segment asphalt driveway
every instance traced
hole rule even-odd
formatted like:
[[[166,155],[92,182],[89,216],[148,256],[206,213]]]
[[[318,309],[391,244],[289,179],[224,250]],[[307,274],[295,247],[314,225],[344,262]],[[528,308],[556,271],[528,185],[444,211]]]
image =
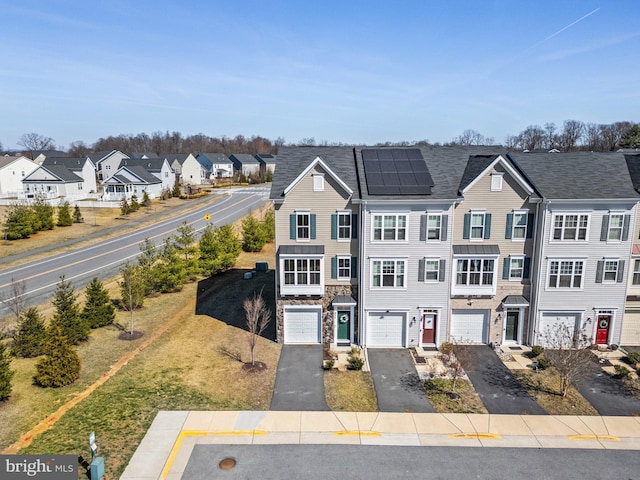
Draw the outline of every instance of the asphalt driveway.
[[[548,413],[541,406],[536,403],[517,379],[497,356],[493,349],[486,345],[463,345],[455,347],[462,349],[463,353],[458,357],[476,391],[490,414],[514,414],[518,415],[527,414],[543,415]]]
[[[583,379],[575,383],[575,387],[584,398],[589,401],[599,414],[603,416],[636,416],[640,415],[640,401],[629,392],[615,379],[602,369],[595,360],[589,374]]]
[[[421,412],[432,413],[436,411],[429,401],[415,368],[411,354],[408,349],[397,349],[376,348],[366,350],[377,399],[379,412]]]
[[[283,345],[277,369],[275,385],[270,409],[281,411],[329,411],[325,398],[324,383],[324,371],[322,367],[323,356],[322,345]]]

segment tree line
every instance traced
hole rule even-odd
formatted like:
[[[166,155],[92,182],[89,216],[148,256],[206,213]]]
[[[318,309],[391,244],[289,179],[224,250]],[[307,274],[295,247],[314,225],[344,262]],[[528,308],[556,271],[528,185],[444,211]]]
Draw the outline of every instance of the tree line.
[[[620,148],[640,148],[640,124],[630,121],[619,121],[608,124],[588,123],[577,120],[565,120],[561,127],[550,121],[541,126],[536,124],[530,125],[517,134],[508,134],[502,143],[473,129],[466,129],[458,136],[447,142],[431,142],[427,139],[410,141],[378,141],[374,146],[403,146],[493,145],[522,150],[557,149],[561,151],[614,151]],[[118,150],[126,153],[137,152],[146,152],[158,155],[172,153],[193,153],[214,152],[228,155],[236,153],[259,154],[277,154],[280,146],[353,146],[353,144],[323,140],[318,141],[313,137],[303,138],[296,142],[286,143],[283,136],[273,140],[260,136],[246,137],[240,134],[232,138],[223,135],[219,137],[204,134],[184,135],[180,132],[157,131],[150,134],[145,133],[112,135],[100,138],[92,144],[88,144],[83,141],[73,141],[66,150],[66,154],[71,157],[83,157],[89,154],[104,151]],[[21,136],[18,143],[32,159],[35,151],[55,148],[55,142],[53,138],[34,133],[28,133]],[[0,152],[3,145],[0,141]]]

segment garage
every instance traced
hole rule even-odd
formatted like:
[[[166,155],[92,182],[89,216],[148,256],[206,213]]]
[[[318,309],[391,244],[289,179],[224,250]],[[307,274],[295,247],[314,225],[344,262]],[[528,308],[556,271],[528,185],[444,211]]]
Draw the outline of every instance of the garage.
[[[451,319],[450,336],[453,341],[464,343],[486,343],[488,335],[488,324],[489,312],[486,310],[453,310]]]
[[[290,344],[296,343],[299,344],[313,344],[321,342],[320,334],[320,330],[321,307],[311,307],[307,308],[290,308],[284,310],[284,342]]]
[[[369,312],[367,319],[367,346],[372,347],[401,347],[405,346],[406,329],[406,314],[397,312]]]
[[[565,325],[572,336],[575,331],[576,326],[581,318],[581,314],[572,312],[543,312],[539,321],[537,332],[537,343],[543,346],[549,346],[549,337],[552,337],[557,330],[559,325]]]
[[[627,310],[625,313],[622,325],[621,338],[621,346],[640,346],[640,311],[631,311]]]

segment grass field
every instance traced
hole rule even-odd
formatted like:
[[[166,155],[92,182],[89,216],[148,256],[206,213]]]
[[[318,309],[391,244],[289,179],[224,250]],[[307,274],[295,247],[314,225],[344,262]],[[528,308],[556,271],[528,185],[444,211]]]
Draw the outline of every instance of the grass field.
[[[355,370],[351,371],[339,371],[334,369],[324,372],[324,378],[325,394],[327,403],[331,410],[336,411],[365,412],[374,412],[378,410],[376,394],[374,388],[372,378],[370,372],[359,371]]]
[[[488,413],[484,405],[472,385],[468,380],[457,380],[456,385],[456,391],[458,398],[452,399],[448,394],[451,390],[451,385],[452,381],[449,379],[433,379],[425,382],[425,390],[430,402],[439,413],[477,413],[484,414]]]

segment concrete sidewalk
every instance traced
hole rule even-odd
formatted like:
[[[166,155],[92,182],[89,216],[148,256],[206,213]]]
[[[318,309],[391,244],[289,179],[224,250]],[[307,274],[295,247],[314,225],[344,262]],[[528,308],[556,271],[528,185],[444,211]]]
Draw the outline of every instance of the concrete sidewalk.
[[[180,479],[196,444],[341,444],[366,445],[549,448],[640,450],[640,417],[554,416],[415,413],[351,412],[203,411],[165,411],[158,414],[123,474],[120,480],[139,480]]]

